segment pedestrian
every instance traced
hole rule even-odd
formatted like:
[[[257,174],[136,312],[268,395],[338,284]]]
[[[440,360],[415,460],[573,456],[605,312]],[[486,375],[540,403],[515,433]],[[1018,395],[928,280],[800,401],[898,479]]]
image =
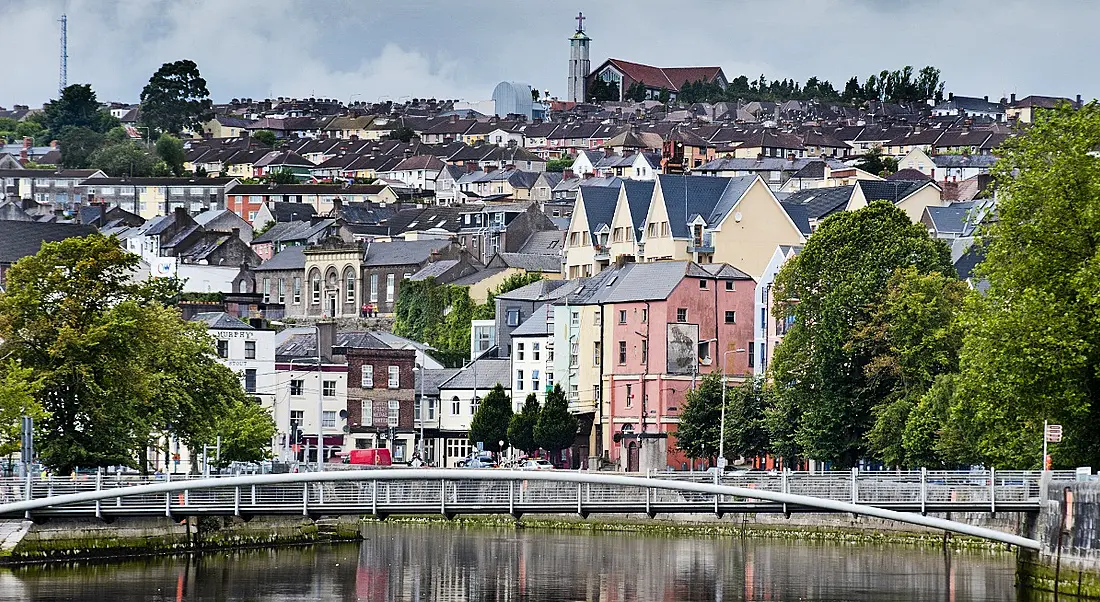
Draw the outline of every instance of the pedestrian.
[[[369,304],[365,303],[364,303],[361,308],[361,317],[365,317],[363,318],[369,317]]]
[[[367,312],[369,317],[375,317],[375,309],[373,304],[372,303],[368,303],[366,304]]]

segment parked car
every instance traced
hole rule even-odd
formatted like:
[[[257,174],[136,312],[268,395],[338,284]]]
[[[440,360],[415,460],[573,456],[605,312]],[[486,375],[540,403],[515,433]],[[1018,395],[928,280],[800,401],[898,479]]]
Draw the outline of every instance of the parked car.
[[[391,466],[393,462],[389,448],[370,448],[368,449],[357,449],[351,450],[349,454],[344,457],[346,463],[354,465],[379,466]]]
[[[539,458],[538,459],[530,458],[523,461],[519,468],[522,470],[550,470],[555,468],[553,464],[547,460]]]
[[[473,456],[459,461],[457,466],[461,468],[497,468],[499,463],[488,454],[480,454],[482,455]]]

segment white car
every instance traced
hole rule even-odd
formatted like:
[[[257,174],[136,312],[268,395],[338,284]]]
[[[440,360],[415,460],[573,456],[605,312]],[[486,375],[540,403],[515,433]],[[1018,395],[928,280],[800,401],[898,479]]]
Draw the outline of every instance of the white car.
[[[554,465],[547,460],[543,459],[526,459],[520,466],[520,470],[543,470],[554,469]]]

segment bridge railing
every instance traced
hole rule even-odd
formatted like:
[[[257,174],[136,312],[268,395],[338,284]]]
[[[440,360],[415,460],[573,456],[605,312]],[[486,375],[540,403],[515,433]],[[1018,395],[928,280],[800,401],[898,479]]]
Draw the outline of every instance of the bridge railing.
[[[713,484],[800,495],[831,500],[883,506],[920,504],[937,506],[972,505],[976,503],[1003,504],[1038,502],[1040,491],[1041,471],[759,471],[715,473],[711,472],[665,472],[640,475],[648,478]],[[212,488],[178,492],[167,503],[182,506],[213,506],[229,504],[276,505],[292,502],[324,503],[326,495],[332,500],[359,499],[383,500],[384,504],[493,504],[519,501],[552,505],[574,503],[580,498],[595,504],[683,502],[683,492],[642,487],[575,487],[547,481],[495,482],[462,480],[463,470],[453,470],[454,478],[443,481],[371,481],[371,470],[363,471],[363,481],[314,484],[313,488],[296,485],[255,485],[242,492],[234,488]],[[14,478],[0,479],[0,504],[27,499],[28,485],[31,499],[106,489],[117,489],[162,482],[208,478],[201,475],[144,476],[113,474],[97,474],[72,477],[32,476],[30,481]],[[98,504],[137,509],[166,503],[165,494],[124,495]],[[1076,478],[1075,471],[1051,471],[1053,481],[1071,481]],[[740,501],[722,496],[720,502]]]

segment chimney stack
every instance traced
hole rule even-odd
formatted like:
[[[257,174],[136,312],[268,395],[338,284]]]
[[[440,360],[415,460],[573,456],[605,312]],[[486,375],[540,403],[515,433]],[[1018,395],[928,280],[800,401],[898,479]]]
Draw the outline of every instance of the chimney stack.
[[[567,169],[564,169],[562,173],[563,180],[570,180],[576,177],[575,174],[571,168]]]
[[[320,354],[323,359],[331,359],[333,347],[336,340],[336,323],[331,320],[322,320],[317,323],[318,335],[318,349]]]
[[[1077,93],[1076,98],[1076,106],[1079,110],[1083,105],[1082,99],[1082,95]]]
[[[1015,104],[1016,102],[1016,95],[1015,93],[1011,93],[1010,96],[1010,102],[1011,104]]]
[[[32,148],[33,144],[33,138],[29,137],[24,137],[23,140],[23,147],[24,149],[28,149]]]

